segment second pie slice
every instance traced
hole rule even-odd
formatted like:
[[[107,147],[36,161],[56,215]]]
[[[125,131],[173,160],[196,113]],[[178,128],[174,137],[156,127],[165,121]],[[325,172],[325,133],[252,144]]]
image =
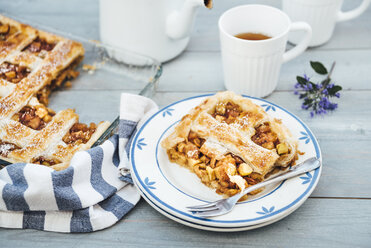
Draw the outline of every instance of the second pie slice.
[[[289,166],[297,159],[297,142],[289,131],[280,121],[270,116],[259,106],[254,104],[248,99],[229,91],[219,93],[206,99],[202,103],[191,110],[176,126],[174,131],[162,141],[161,145],[166,151],[170,161],[186,167],[196,174],[206,186],[216,189],[217,193],[229,196],[234,195],[245,188],[264,180],[267,176],[275,170]]]
[[[84,57],[84,49],[81,43],[33,28],[4,16],[0,15],[0,159],[12,163],[17,163],[21,162],[41,164],[57,170],[62,170],[68,167],[73,156],[77,151],[88,150],[110,125],[106,120],[97,124],[92,123],[88,125],[79,122],[79,115],[72,109],[61,110],[57,113],[47,107],[49,101],[48,97],[53,90],[61,86],[64,81],[77,77],[79,73],[75,69]]]

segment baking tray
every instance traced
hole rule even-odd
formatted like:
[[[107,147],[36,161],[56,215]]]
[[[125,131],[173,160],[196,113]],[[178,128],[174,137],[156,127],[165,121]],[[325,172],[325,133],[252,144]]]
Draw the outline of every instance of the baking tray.
[[[119,121],[119,97],[122,92],[132,93],[150,97],[156,92],[158,81],[162,73],[162,68],[161,63],[149,57],[126,50],[117,48],[103,44],[98,41],[90,40],[68,33],[61,31],[5,13],[0,13],[3,15],[18,21],[29,25],[37,29],[52,33],[69,39],[77,41],[83,44],[85,51],[84,59],[76,69],[81,73],[77,78],[72,80],[72,84],[70,88],[66,88],[62,87],[51,94],[49,107],[57,111],[68,108],[74,108],[80,117],[80,121],[85,123],[92,122],[98,122],[104,120],[112,120],[111,125],[94,144],[93,147],[99,145],[114,133],[117,128]],[[0,159],[0,169],[10,163]],[[87,67],[91,66],[96,69],[87,69]]]

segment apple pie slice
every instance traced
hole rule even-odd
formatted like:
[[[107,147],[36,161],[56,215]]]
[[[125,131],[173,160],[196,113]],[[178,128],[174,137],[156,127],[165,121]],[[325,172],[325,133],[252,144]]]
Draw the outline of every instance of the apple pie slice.
[[[176,126],[174,131],[162,141],[161,145],[167,152],[170,161],[186,167],[196,174],[206,186],[216,189],[217,193],[231,196],[248,187],[261,181],[276,168],[288,167],[297,157],[297,142],[286,127],[277,119],[271,117],[259,106],[254,104],[248,99],[230,92],[221,92],[204,100],[201,104],[192,109]]]

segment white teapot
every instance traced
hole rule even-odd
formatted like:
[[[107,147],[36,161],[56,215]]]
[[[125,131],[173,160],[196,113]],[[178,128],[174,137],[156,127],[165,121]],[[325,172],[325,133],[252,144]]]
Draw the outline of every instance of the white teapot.
[[[193,24],[194,17],[199,6],[204,6],[210,9],[212,6],[212,0],[100,0],[100,35],[102,42],[115,47],[127,49],[156,59],[162,62],[170,60],[180,54],[186,47],[189,41],[189,37]]]

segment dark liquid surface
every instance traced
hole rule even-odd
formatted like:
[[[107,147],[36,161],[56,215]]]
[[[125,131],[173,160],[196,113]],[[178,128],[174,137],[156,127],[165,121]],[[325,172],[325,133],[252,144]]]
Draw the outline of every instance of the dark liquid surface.
[[[240,33],[236,35],[235,36],[235,37],[246,40],[263,40],[270,39],[271,37],[258,33],[253,33],[247,32],[249,33]]]

